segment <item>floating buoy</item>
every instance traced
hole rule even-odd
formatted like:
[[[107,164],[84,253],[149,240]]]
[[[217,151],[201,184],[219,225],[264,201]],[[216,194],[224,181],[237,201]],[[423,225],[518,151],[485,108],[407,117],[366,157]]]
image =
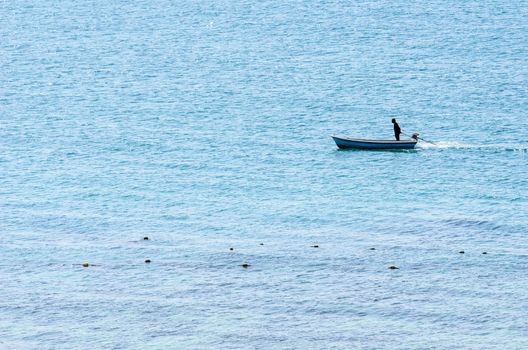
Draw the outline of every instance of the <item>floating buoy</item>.
[[[461,254],[464,254],[465,252],[463,250],[458,252]]]
[[[265,245],[263,244],[265,243],[260,243],[261,246]]]
[[[486,255],[488,253],[486,252],[482,252],[482,254]]]
[[[150,259],[146,259],[145,262],[146,263],[151,263],[151,260]]]
[[[371,251],[376,250],[376,248],[370,248]]]
[[[84,267],[89,267],[90,266],[88,262],[85,262],[81,265]]]
[[[388,269],[395,270],[396,269],[400,269],[396,266],[392,265],[393,266],[389,266]]]
[[[245,268],[247,268],[251,266],[250,264],[245,263],[241,265],[239,265]]]
[[[312,245],[311,247],[315,248],[319,248],[319,245]]]
[[[143,240],[149,240],[149,238],[150,237],[147,236],[143,237]]]
[[[228,249],[231,251],[233,251],[235,249],[231,247],[231,248]]]

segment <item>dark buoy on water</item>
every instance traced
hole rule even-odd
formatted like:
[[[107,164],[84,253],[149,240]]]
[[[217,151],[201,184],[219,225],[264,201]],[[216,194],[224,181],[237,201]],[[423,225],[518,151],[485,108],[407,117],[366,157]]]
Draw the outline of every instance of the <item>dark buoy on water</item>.
[[[85,262],[81,265],[84,267],[89,267],[90,266],[88,262]]]
[[[265,245],[263,244],[265,243],[260,243],[261,246]]]
[[[466,253],[462,250],[458,252],[461,254],[463,254]]]
[[[482,252],[482,254],[486,255],[488,253],[486,252]]]
[[[243,268],[247,268],[251,266],[250,264],[246,263],[243,264],[239,266],[242,266]]]
[[[149,240],[149,238],[150,237],[147,236],[143,237],[143,240]]]
[[[231,251],[233,251],[235,249],[231,247],[231,248],[228,249]]]
[[[396,266],[392,265],[393,266],[389,266],[388,269],[395,270],[396,269],[400,269]]]
[[[145,262],[146,263],[151,263],[151,260],[150,259],[146,259]]]
[[[371,251],[376,250],[376,248],[370,248]]]
[[[319,248],[319,245],[312,245],[311,247],[315,248]]]

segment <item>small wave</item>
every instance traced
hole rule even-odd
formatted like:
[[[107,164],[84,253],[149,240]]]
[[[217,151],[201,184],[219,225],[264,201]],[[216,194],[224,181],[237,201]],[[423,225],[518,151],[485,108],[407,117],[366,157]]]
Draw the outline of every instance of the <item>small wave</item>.
[[[478,220],[458,218],[449,219],[441,220],[440,223],[445,224],[450,226],[454,226],[468,228],[474,227],[476,228],[494,231],[503,228],[502,225],[491,221],[483,220]]]
[[[433,145],[433,143],[420,142],[417,146],[416,149],[475,149],[498,151],[524,152],[528,152],[528,145],[518,144],[508,144],[504,143],[496,144],[472,144],[464,143],[453,141],[435,141]]]

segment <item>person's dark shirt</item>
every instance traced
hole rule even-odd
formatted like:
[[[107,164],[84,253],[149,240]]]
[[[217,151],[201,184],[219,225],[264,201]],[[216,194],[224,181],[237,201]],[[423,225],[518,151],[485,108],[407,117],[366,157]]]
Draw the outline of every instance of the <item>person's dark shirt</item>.
[[[399,126],[395,121],[394,124],[394,131],[396,140],[398,140],[399,142],[400,138],[401,130]]]

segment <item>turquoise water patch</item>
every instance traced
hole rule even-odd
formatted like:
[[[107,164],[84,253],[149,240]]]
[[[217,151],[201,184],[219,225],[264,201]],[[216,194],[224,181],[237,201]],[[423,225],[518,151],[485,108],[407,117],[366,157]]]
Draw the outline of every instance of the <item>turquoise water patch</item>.
[[[522,1],[440,2],[367,1],[217,2],[96,2],[3,2],[0,7],[0,273],[0,348],[30,349],[528,349],[527,318],[528,207],[527,36],[526,5]],[[339,151],[329,135],[382,139],[393,138],[391,119],[396,118],[405,133],[419,132],[424,139],[414,151]]]

